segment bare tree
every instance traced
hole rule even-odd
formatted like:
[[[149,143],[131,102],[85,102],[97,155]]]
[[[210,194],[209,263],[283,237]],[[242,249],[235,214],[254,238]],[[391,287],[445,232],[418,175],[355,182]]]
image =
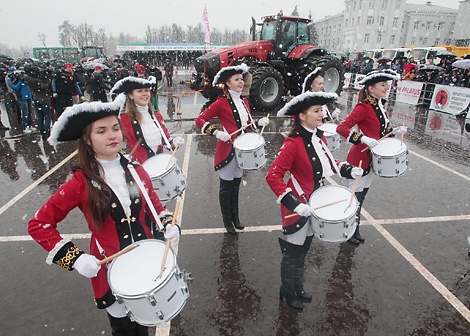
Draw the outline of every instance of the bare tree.
[[[46,35],[43,33],[38,33],[38,39],[40,40],[44,47],[46,47]]]

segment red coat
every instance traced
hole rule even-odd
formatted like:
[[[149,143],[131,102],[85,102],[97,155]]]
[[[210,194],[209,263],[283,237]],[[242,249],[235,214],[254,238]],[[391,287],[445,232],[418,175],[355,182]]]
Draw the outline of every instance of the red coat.
[[[306,217],[297,216],[286,219],[285,216],[292,214],[295,207],[301,203],[307,203],[312,193],[318,188],[323,185],[323,170],[318,156],[311,142],[311,133],[302,128],[299,133],[291,134],[284,142],[266,177],[266,181],[278,198],[278,203],[281,203],[281,210],[283,230],[283,234],[291,234],[301,229],[308,222]],[[301,197],[295,188],[291,177],[285,184],[284,177],[288,170],[298,182],[305,196]],[[326,140],[321,131],[317,129],[317,136],[320,136],[322,141],[326,144]],[[341,167],[341,175],[348,175],[347,169],[351,167]],[[331,169],[335,172],[333,165]],[[339,162],[335,160],[338,166]]]
[[[338,125],[336,131],[342,136],[346,138],[350,136],[349,140],[353,145],[350,150],[347,157],[347,162],[355,166],[359,166],[359,161],[362,160],[361,168],[365,170],[369,167],[371,160],[371,154],[369,149],[361,151],[368,146],[360,142],[362,135],[378,140],[390,131],[389,125],[385,123],[380,107],[376,104],[372,105],[367,99],[358,103],[351,113]],[[351,129],[357,125],[361,131],[353,131],[353,133],[350,137]]]
[[[163,151],[163,146],[166,144],[162,135],[162,145],[158,149],[156,154],[146,143],[140,126],[136,120],[131,120],[128,114],[121,114],[120,118],[124,127],[123,133],[126,141],[130,150],[132,150],[140,137],[143,140],[134,153],[133,159],[137,160],[141,164],[145,162],[148,158]],[[167,138],[170,140],[170,135],[164,123],[164,119],[159,112],[155,111],[154,115],[156,119],[159,123]]]
[[[215,127],[208,122],[217,115],[220,122],[227,132],[230,134],[242,127],[239,114],[232,100],[224,96],[225,97],[220,97],[203,112],[199,116],[196,121],[196,125],[205,133],[209,135],[213,135],[216,129]],[[239,135],[243,133],[241,132],[232,135],[232,142],[225,142],[218,140],[214,161],[214,167],[216,171],[228,164],[234,157],[233,140]],[[248,101],[243,96],[243,100],[250,116],[251,116],[249,108]],[[252,121],[248,120],[248,124]]]
[[[72,210],[78,207],[83,213],[88,224],[88,229],[92,234],[90,242],[90,254],[100,259],[116,253],[132,243],[131,234],[135,241],[153,237],[149,224],[149,219],[155,222],[144,198],[138,193],[134,196],[135,200],[131,206],[131,210],[135,206],[138,210],[137,220],[130,222],[115,220],[109,215],[103,227],[99,231],[92,225],[91,216],[89,212],[88,190],[86,178],[81,170],[76,170],[71,179],[61,186],[57,192],[46,202],[30,221],[28,225],[28,232],[44,249],[50,252],[48,257],[49,261],[61,253],[62,238],[57,228],[59,222],[63,221]],[[101,308],[105,308],[112,304],[115,300],[111,292],[107,279],[107,267],[103,264],[97,276],[91,279],[97,306]],[[151,186],[147,190],[150,198],[156,210],[160,217],[168,213],[162,205],[152,187],[151,179],[142,167],[139,166],[135,168],[145,186]],[[112,208],[122,209],[118,200],[118,204],[112,203]],[[133,233],[125,236],[130,225]],[[101,254],[96,242],[97,241],[105,253]],[[133,181],[130,177],[127,182]]]

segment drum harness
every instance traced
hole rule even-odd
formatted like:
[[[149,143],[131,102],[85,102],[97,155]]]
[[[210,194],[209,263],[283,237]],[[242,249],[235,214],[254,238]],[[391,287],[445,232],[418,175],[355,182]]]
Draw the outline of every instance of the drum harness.
[[[129,163],[128,168],[129,170],[146,201],[155,220],[160,230],[163,230],[164,228],[160,220],[145,188],[140,178],[135,170],[135,168],[130,164]],[[96,245],[102,256],[106,257],[105,251],[104,250],[101,246],[96,238],[95,239]]]
[[[166,136],[166,135],[163,130],[159,122],[155,118],[153,114],[152,113],[151,117],[155,124],[159,130],[169,150],[171,150],[172,146],[170,145],[169,140]]]

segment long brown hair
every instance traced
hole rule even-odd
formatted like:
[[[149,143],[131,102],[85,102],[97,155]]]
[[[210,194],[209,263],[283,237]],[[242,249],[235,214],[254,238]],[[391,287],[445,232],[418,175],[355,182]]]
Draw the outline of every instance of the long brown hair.
[[[78,142],[78,158],[80,166],[86,178],[87,182],[90,219],[93,226],[99,230],[104,226],[107,217],[110,213],[111,200],[112,192],[110,187],[105,182],[100,173],[101,166],[96,158],[96,154],[92,146],[87,143],[91,143],[92,122],[82,130],[82,134]],[[116,116],[120,126],[122,126],[120,119]]]
[[[368,94],[368,87],[365,86],[361,88],[358,94],[358,102],[360,102],[366,98]]]
[[[142,116],[141,115],[138,111],[137,107],[134,101],[135,100],[130,99],[128,93],[126,96],[126,101],[124,111],[123,113],[127,115],[132,119],[136,120],[140,124],[142,120]],[[149,109],[153,115],[154,109],[150,99],[149,98],[148,105]]]

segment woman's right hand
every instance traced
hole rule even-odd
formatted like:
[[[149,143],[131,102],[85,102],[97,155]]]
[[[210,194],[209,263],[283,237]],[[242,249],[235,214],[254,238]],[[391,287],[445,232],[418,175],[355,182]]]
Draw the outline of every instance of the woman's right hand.
[[[294,213],[295,212],[301,216],[306,217],[308,217],[313,215],[315,211],[314,210],[312,207],[306,204],[301,203],[294,209]]]
[[[85,253],[79,256],[73,265],[73,268],[79,273],[84,276],[88,278],[91,278],[96,277],[101,267],[101,266],[97,264],[99,260],[94,256]]]
[[[231,136],[225,131],[220,131],[218,130],[215,134],[216,138],[222,141],[227,142],[231,139]]]
[[[364,135],[361,138],[361,142],[365,144],[370,148],[372,148],[378,145],[378,141],[375,139],[368,137]]]

